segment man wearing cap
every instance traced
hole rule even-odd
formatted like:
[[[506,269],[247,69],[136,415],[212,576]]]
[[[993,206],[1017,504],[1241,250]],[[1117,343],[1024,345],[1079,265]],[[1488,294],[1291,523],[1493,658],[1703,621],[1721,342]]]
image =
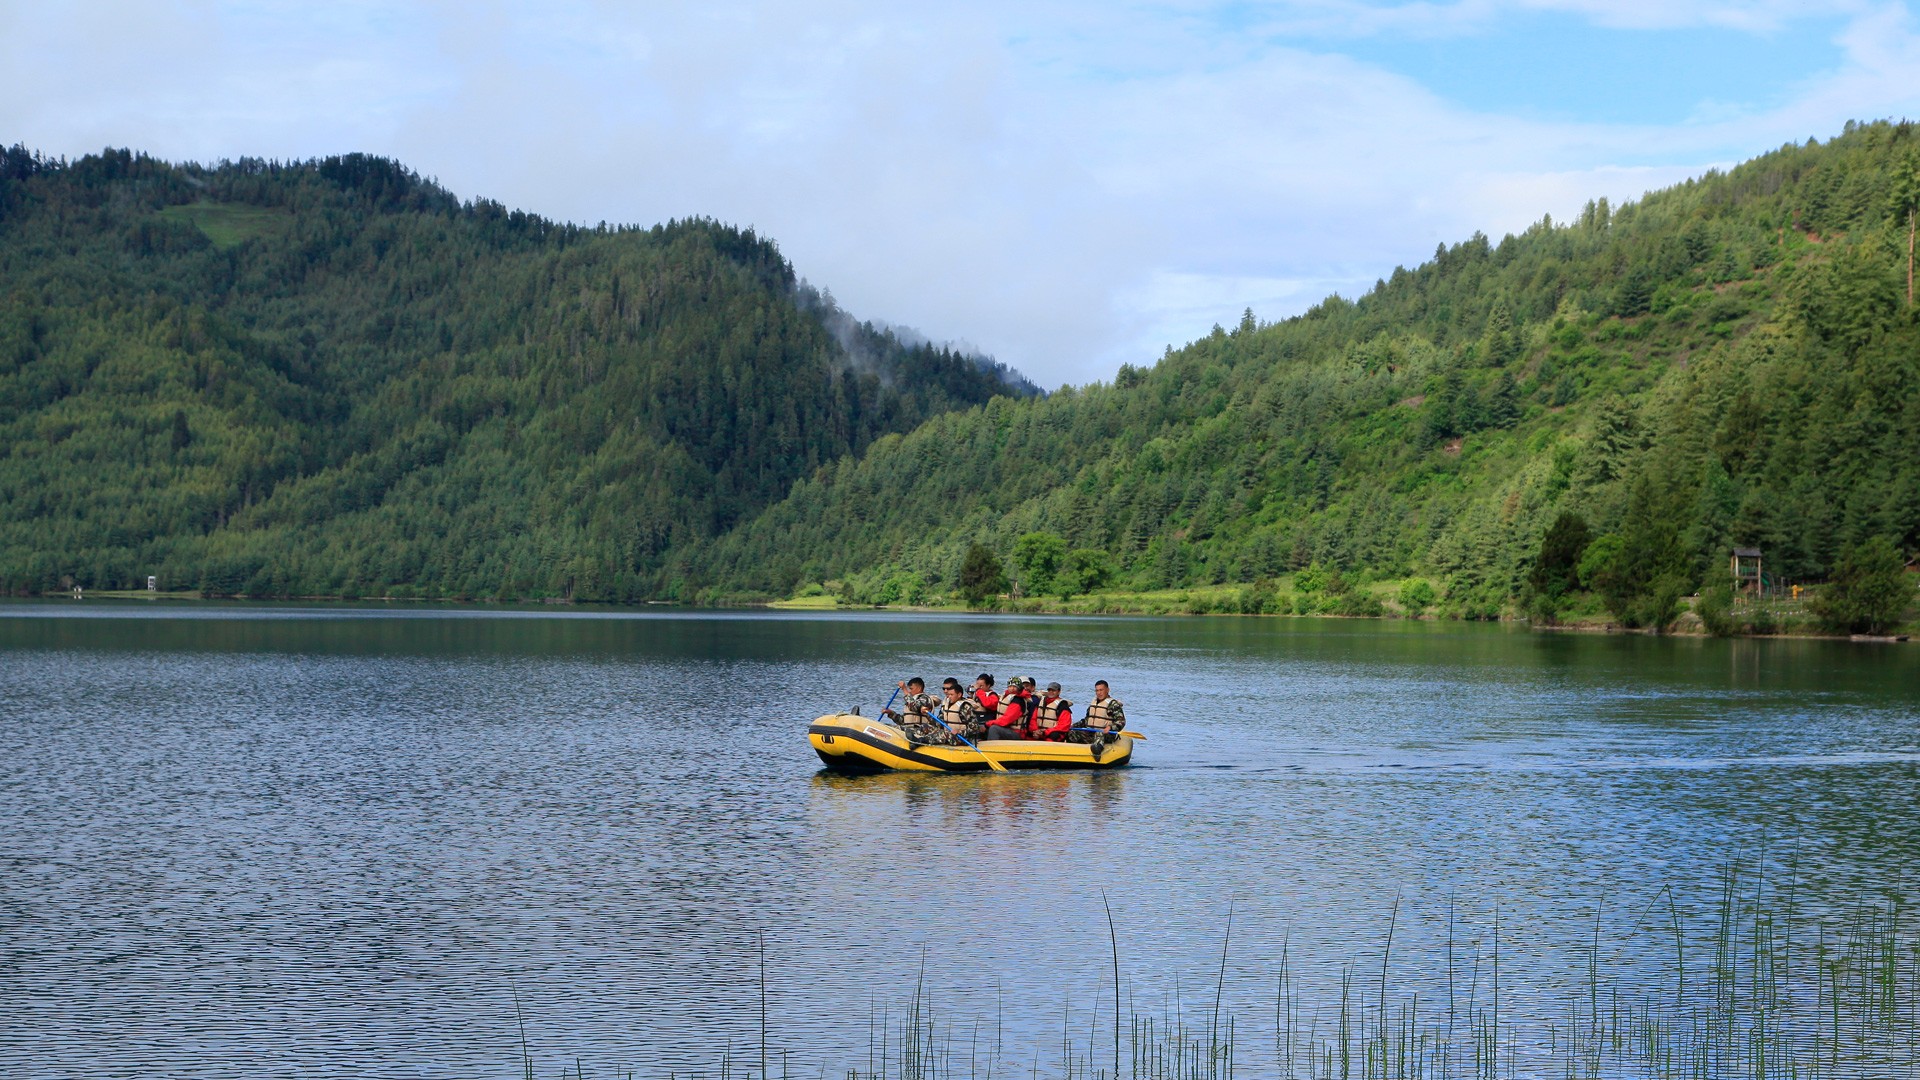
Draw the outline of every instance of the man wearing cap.
[[[1061,741],[1066,738],[1072,726],[1071,702],[1060,697],[1061,685],[1057,682],[1049,682],[1043,696],[1033,708],[1028,728],[1028,737],[1037,740]]]
[[[1024,732],[1033,708],[1034,701],[1030,681],[1019,676],[1009,677],[1005,693],[1000,702],[1001,710],[998,716],[989,721],[983,734],[984,739],[1022,739],[1026,737]]]

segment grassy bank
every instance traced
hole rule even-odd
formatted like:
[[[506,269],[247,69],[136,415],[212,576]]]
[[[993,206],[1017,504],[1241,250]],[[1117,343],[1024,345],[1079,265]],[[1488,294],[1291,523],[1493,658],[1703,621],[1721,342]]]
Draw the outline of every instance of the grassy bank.
[[[791,597],[771,603],[778,608],[870,607],[942,611],[976,610],[1036,614],[1237,614],[1332,615],[1352,617],[1416,617],[1435,614],[1438,593],[1430,580],[1423,578],[1342,581],[1335,575],[1302,573],[1251,583],[1224,583],[1160,589],[1103,589],[1078,594],[1033,596],[1002,594],[971,606],[952,594],[930,592],[911,586],[875,593],[838,581],[810,584]]]
[[[1531,621],[1520,610],[1477,611],[1451,604],[1429,578],[1350,582],[1334,592],[1313,581],[1303,587],[1295,575],[1249,584],[1217,584],[1154,590],[1103,590],[1067,597],[1001,595],[972,606],[949,594],[924,594],[888,600],[864,598],[839,590],[840,581],[810,586],[794,596],[778,599],[749,595],[707,597],[705,607],[758,607],[794,611],[886,610],[919,612],[1162,616],[1190,615],[1300,616],[1477,621]],[[1700,596],[1682,598],[1675,617],[1661,632],[1685,636],[1802,637],[1849,637],[1823,626],[1806,598],[1740,602],[1718,616],[1704,611]],[[251,599],[308,602],[477,603],[569,606],[573,599],[553,596],[491,597],[429,595],[405,588],[381,594],[211,597],[199,591],[86,590],[82,599],[139,599],[146,600]],[[1579,594],[1543,628],[1600,632],[1652,632],[1644,628],[1629,631],[1591,594]],[[1903,623],[1876,637],[1920,637],[1920,617],[1910,608]],[[72,592],[59,591],[40,594],[46,598],[71,598]]]
[[[169,591],[153,591],[142,589],[117,590],[105,589],[101,590],[84,590],[80,598],[87,599],[194,600],[206,598],[197,590]],[[74,597],[72,592],[50,592],[42,595],[49,597]]]
[[[799,595],[770,603],[773,608],[801,610],[868,609],[1036,614],[1177,615],[1268,615],[1504,621],[1531,621],[1518,609],[1478,610],[1452,602],[1429,579],[1420,577],[1340,583],[1332,590],[1324,578],[1301,581],[1302,575],[1283,575],[1267,581],[1154,590],[1103,590],[1066,597],[999,596],[971,606],[950,595],[930,594],[890,600],[859,596],[836,582],[810,586]],[[1715,612],[1700,596],[1681,598],[1676,615],[1662,632],[1684,635],[1826,637],[1847,635],[1824,626],[1809,602],[1810,592],[1792,599],[1741,600]],[[1583,593],[1570,598],[1549,625],[1559,629],[1610,631],[1625,629],[1596,595]],[[1918,618],[1910,608],[1903,623],[1883,636],[1914,635]]]

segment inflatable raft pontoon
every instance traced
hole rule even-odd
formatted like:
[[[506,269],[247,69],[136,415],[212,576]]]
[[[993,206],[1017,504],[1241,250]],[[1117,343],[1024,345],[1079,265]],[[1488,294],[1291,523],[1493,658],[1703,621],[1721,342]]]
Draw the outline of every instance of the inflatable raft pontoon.
[[[1130,760],[1133,738],[1121,737],[1102,747],[1097,757],[1090,744],[1018,740],[990,740],[977,743],[979,750],[963,745],[954,746],[913,743],[901,729],[885,721],[853,714],[836,714],[818,718],[809,727],[809,742],[828,769],[844,773],[874,773],[892,770],[950,772],[989,771],[988,755],[1006,769],[1095,769],[1125,766]]]

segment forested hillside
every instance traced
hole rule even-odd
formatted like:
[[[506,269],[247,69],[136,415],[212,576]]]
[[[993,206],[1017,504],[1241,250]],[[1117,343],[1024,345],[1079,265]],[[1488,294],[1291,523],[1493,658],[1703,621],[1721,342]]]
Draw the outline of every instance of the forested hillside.
[[[260,595],[568,596],[629,601],[684,592],[666,564],[786,495],[794,482],[944,411],[1034,390],[1003,367],[857,323],[801,282],[773,245],[749,232],[698,219],[644,229],[564,226],[484,200],[464,202],[391,161],[356,155],[310,162],[176,166],[124,151],[53,162],[16,147],[0,154],[0,590],[131,587],[155,573],[166,588]]]
[[[1273,610],[1266,579],[1304,569],[1325,610],[1370,610],[1370,593],[1340,586],[1419,575],[1435,581],[1441,610],[1481,618],[1530,606],[1549,617],[1565,592],[1593,590],[1626,622],[1664,622],[1677,597],[1723,578],[1732,545],[1763,548],[1770,578],[1819,579],[1852,553],[1920,550],[1920,327],[1911,293],[1912,224],[1920,192],[1920,135],[1911,124],[1871,123],[1823,144],[1793,145],[1624,206],[1593,203],[1573,222],[1541,221],[1521,235],[1443,245],[1424,266],[1397,270],[1356,301],[1333,297],[1302,316],[1267,326],[1246,318],[1107,384],[948,414],[814,471],[790,496],[714,544],[675,553],[681,575],[717,594],[780,595],[828,579],[853,600],[961,592],[963,556],[982,544],[1028,593],[1070,594],[1105,584],[1144,588],[1241,581],[1246,608]],[[1557,520],[1559,542],[1542,558],[1542,538]]]
[[[1911,286],[1920,132],[1880,122],[1779,151],[1621,207],[1594,202],[1576,220],[1440,247],[1432,261],[1275,325],[1244,319],[1112,381],[1042,397],[1004,368],[854,320],[802,282],[768,241],[706,220],[646,228],[577,228],[455,196],[381,158],[178,167],[120,151],[50,163],[17,148],[0,156],[0,585],[13,592],[162,582],[222,594],[742,600],[831,588],[855,602],[1012,590],[1026,596],[1235,583],[1239,610],[1378,611],[1380,582],[1405,582],[1410,604],[1477,618],[1524,610],[1550,618],[1572,593],[1596,598],[1627,623],[1663,623],[1680,595],[1717,584],[1732,546],[1762,548],[1771,580],[1820,580],[1840,568],[1898,563],[1920,548],[1920,331]]]

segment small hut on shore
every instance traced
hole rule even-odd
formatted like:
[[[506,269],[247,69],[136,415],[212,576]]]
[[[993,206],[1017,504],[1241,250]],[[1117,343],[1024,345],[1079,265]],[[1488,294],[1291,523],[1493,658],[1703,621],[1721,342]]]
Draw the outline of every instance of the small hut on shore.
[[[1764,584],[1762,554],[1761,549],[1748,547],[1737,547],[1732,550],[1731,571],[1737,591],[1749,593],[1757,596],[1764,592]]]

